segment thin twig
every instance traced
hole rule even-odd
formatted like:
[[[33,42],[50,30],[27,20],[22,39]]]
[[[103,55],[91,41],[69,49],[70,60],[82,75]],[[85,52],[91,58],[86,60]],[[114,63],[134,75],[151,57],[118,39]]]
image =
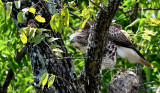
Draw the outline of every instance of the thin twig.
[[[139,87],[149,84],[152,84],[156,82],[154,81],[150,81],[152,82],[143,83],[145,84],[140,84]]]
[[[147,10],[160,10],[160,8],[138,8],[138,11]],[[120,11],[124,14],[126,14],[131,12],[135,9],[130,9],[122,12],[122,8],[119,8]]]
[[[96,6],[104,11],[106,11],[104,8],[95,3],[90,0],[90,2]]]
[[[58,60],[67,59],[86,59],[88,57],[65,57],[61,58],[53,58]]]
[[[81,20],[83,19],[79,16],[70,11],[69,12],[70,14],[80,19]]]

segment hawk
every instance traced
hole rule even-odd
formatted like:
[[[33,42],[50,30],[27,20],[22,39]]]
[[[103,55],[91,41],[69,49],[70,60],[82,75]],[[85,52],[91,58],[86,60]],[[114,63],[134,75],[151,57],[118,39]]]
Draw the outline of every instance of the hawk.
[[[128,61],[132,63],[133,62],[137,62],[148,67],[152,68],[152,65],[145,59],[141,53],[137,50],[136,49],[128,37],[129,37],[128,33],[123,30],[122,31],[121,25],[113,23],[112,23],[109,28],[108,39],[107,41],[106,39],[106,45],[103,58],[102,57],[102,62],[101,69],[103,69],[107,68],[112,69],[116,63],[116,59],[119,55],[119,57],[127,59]],[[71,35],[70,36],[70,43],[81,52],[86,53],[88,44],[88,38],[95,24],[95,22],[90,20],[89,25],[87,23],[82,31],[80,31],[76,32]]]

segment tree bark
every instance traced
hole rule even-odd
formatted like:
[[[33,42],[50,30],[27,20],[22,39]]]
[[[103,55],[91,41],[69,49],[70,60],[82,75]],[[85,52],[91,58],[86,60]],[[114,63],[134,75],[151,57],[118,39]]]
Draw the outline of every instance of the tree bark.
[[[98,12],[96,24],[94,28],[93,28],[89,37],[89,42],[87,55],[87,59],[85,61],[85,82],[86,80],[84,87],[85,85],[85,91],[88,93],[101,93],[100,78],[100,67],[102,62],[103,52],[105,47],[108,34],[109,28],[109,27],[116,12],[116,11],[118,8],[121,1],[122,0],[109,0],[109,3],[107,8],[103,6],[101,10]]]
[[[109,84],[108,90],[107,93],[138,93],[139,91],[139,76],[135,73],[132,71],[126,72],[128,71],[123,71],[121,72],[120,72],[113,76],[114,77],[113,79]],[[122,73],[124,74],[121,74]]]
[[[52,37],[58,38],[60,39],[50,43],[46,40],[49,38],[46,38],[39,43],[39,44],[35,46],[34,43],[29,43],[29,41],[26,45],[28,50],[28,54],[30,55],[31,64],[32,66],[32,70],[34,82],[32,82],[32,84],[35,88],[37,93],[83,93],[83,90],[80,85],[78,81],[76,80],[77,76],[74,69],[73,62],[72,63],[71,59],[63,59],[59,60],[51,51],[49,45],[54,44],[61,46],[61,50],[63,50],[63,54],[62,52],[63,57],[69,57],[69,55],[61,38],[61,37],[60,33],[52,31],[43,31],[43,34],[47,33],[48,34]],[[40,28],[51,29],[50,25],[48,25],[50,21],[52,15],[57,12],[56,9],[58,8],[56,4],[55,3],[62,5],[62,1],[60,0],[50,0],[50,3],[51,1],[53,5],[49,5],[48,3],[44,1],[34,0],[30,1],[26,0],[27,1],[20,1],[21,3],[20,8],[17,9],[14,3],[13,1],[13,3],[11,16],[13,19],[18,29],[22,28],[23,27],[27,27],[29,20],[34,20],[32,24],[38,28]],[[41,23],[37,22],[34,18],[36,16],[31,13],[27,12],[25,14],[26,19],[24,23],[18,23],[17,16],[17,14],[25,8],[31,7],[31,6],[35,8],[37,13],[39,10],[42,17],[43,16],[45,18],[46,22],[45,23]],[[43,90],[40,84],[40,80],[43,74],[44,73],[54,74],[56,77],[56,78],[53,84],[48,89],[47,85],[47,83]],[[7,0],[3,1],[6,2],[7,2]],[[35,4],[34,6],[32,5]]]

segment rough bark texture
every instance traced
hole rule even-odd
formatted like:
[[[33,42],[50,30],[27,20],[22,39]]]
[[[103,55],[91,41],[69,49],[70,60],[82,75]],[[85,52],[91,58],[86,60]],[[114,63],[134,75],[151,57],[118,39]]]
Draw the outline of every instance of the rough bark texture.
[[[131,71],[127,72],[122,72],[118,73],[115,75],[114,76],[113,80],[111,81],[108,88],[108,92],[106,93],[138,93],[139,91],[139,76],[135,73]],[[121,74],[122,73],[124,74]]]
[[[102,7],[105,9],[102,9],[98,12],[96,26],[92,29],[95,31],[91,31],[91,33],[89,37],[89,43],[87,55],[87,59],[85,61],[85,91],[88,93],[101,93],[100,78],[100,67],[102,60],[104,48],[106,44],[107,37],[110,24],[112,22],[112,18],[113,18],[119,5],[121,1],[122,0],[109,0],[109,3],[108,8]]]
[[[77,77],[74,69],[73,62],[72,63],[71,59],[63,59],[59,60],[57,56],[55,56],[53,52],[51,52],[49,45],[54,44],[61,46],[61,50],[63,50],[63,57],[67,57],[69,56],[64,44],[61,38],[61,36],[60,34],[53,31],[43,31],[44,33],[42,34],[48,33],[51,37],[60,38],[60,39],[50,43],[46,40],[49,38],[46,38],[41,42],[37,45],[32,44],[34,43],[29,43],[25,44],[27,45],[28,52],[30,56],[32,66],[32,70],[34,82],[32,84],[35,88],[37,93],[82,93],[83,91],[80,86],[77,80],[76,79]],[[13,4],[11,16],[13,19],[18,29],[22,28],[23,27],[27,27],[28,24],[30,25],[34,25],[34,27],[41,28],[51,29],[50,25],[49,24],[51,17],[56,11],[57,7],[58,8],[56,4],[52,4],[56,2],[55,1],[61,5],[62,1],[60,0],[50,0],[55,11],[49,10],[48,5],[46,2],[37,0],[30,1],[26,0],[27,1],[21,1],[21,7],[17,9],[14,4],[13,2]],[[46,22],[44,23],[40,23],[35,20],[34,19],[35,15],[31,13],[27,12],[25,14],[26,19],[24,23],[18,23],[17,18],[17,16],[18,12],[22,11],[22,9],[31,7],[34,3],[36,5],[32,6],[36,9],[36,13],[40,11],[41,16],[45,18]],[[40,79],[43,74],[43,73],[47,73],[56,75],[57,77],[55,80],[54,84],[52,85],[48,88],[47,85],[47,83],[43,91],[40,84],[39,86]],[[30,24],[29,23],[29,20],[34,20],[33,23]],[[6,1],[8,0],[4,1],[2,2],[8,2]]]

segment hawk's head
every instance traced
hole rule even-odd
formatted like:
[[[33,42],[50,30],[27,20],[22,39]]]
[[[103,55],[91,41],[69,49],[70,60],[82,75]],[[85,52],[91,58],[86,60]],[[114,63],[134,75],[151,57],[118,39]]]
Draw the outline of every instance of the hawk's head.
[[[86,23],[82,31],[77,31],[77,32],[72,34],[70,37],[70,43],[81,52],[86,53],[87,48],[88,44],[88,38],[92,27],[94,26],[95,22],[93,21],[88,21],[90,22]]]
[[[79,31],[75,33],[70,36],[70,43],[81,52],[86,53],[88,43],[88,39],[89,33],[85,31]]]

